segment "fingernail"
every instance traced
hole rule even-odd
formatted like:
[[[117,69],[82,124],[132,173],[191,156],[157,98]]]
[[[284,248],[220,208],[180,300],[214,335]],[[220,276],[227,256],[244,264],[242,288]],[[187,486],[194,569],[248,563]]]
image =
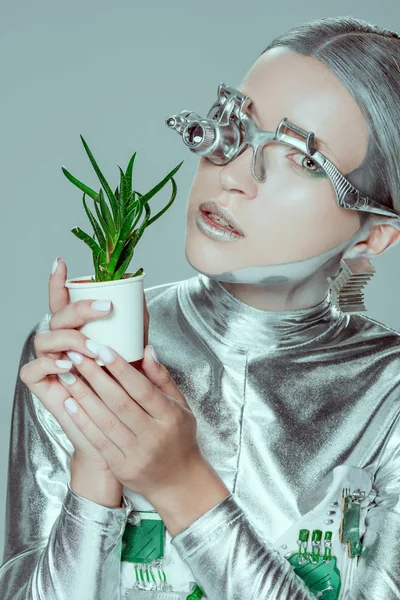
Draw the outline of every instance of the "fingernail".
[[[103,345],[99,345],[98,348],[98,355],[102,362],[105,364],[111,363],[115,359],[115,355],[114,354],[108,346]]]
[[[68,360],[56,360],[55,362],[57,366],[57,367],[62,368],[71,369],[72,367],[72,362]]]
[[[71,413],[75,413],[78,411],[78,407],[73,398],[69,398],[63,402],[67,411]]]
[[[68,351],[67,354],[73,363],[78,365],[83,363],[84,357],[81,353],[80,353],[73,351]]]
[[[158,356],[154,348],[150,345],[152,356],[154,360],[157,363],[155,364],[159,364],[160,360],[159,362]]]
[[[86,348],[92,352],[93,354],[98,355],[98,344],[93,341],[94,340],[88,339],[85,342],[85,344]]]
[[[65,384],[70,385],[75,383],[76,381],[76,377],[71,373],[61,373],[57,375]]]
[[[109,311],[111,306],[111,301],[107,300],[97,300],[93,302],[91,306],[94,310],[99,311]]]
[[[60,257],[57,257],[54,261],[52,266],[51,275],[53,275],[56,271],[58,267],[58,261]]]

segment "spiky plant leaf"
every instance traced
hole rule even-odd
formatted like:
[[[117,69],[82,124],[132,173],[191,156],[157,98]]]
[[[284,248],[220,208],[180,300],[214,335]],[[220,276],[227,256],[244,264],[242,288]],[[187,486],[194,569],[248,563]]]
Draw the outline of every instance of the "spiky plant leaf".
[[[97,216],[101,226],[107,239],[107,250],[110,250],[112,246],[113,242],[113,235],[112,237],[110,230],[109,232],[108,226],[102,215],[99,207],[97,203],[94,204],[94,205]]]
[[[126,209],[128,198],[129,191],[127,187],[125,176],[120,166],[118,166],[120,173],[120,199],[119,197],[121,216],[121,225],[123,224],[126,213]]]
[[[170,200],[166,206],[148,221],[147,226],[148,227],[149,226],[165,213],[172,204],[174,202],[177,192],[177,186],[174,179],[172,178],[171,177],[172,191]]]
[[[127,269],[131,261],[134,254],[135,246],[136,245],[135,240],[131,240],[124,248],[117,265],[117,270],[115,271],[114,278],[116,279],[120,279]]]
[[[120,225],[120,216],[119,205],[106,179],[100,169],[90,149],[87,144],[82,135],[80,135],[83,145],[93,167],[106,193],[110,203],[112,209],[115,226],[118,228]]]
[[[183,160],[179,165],[172,170],[165,178],[144,195],[141,198],[143,202],[147,202],[159,191],[160,191],[179,169],[183,163]]]
[[[137,152],[135,152],[131,158],[128,164],[125,174],[127,186],[128,190],[131,191],[132,189],[132,178],[133,168]]]
[[[98,193],[96,192],[88,186],[76,178],[64,167],[62,167],[62,170],[64,174],[69,180],[71,182],[82,191],[96,201],[98,201]]]
[[[77,237],[81,240],[85,242],[91,249],[93,253],[97,255],[98,254],[103,252],[102,250],[96,241],[90,236],[85,232],[78,227],[74,227],[71,231]]]
[[[107,241],[98,223],[88,207],[85,198],[85,194],[84,192],[82,201],[87,215],[89,219],[95,233],[100,246],[107,253]]]
[[[107,224],[108,229],[113,238],[116,236],[116,230],[114,222],[109,208],[105,200],[104,195],[102,190],[100,188],[99,195],[100,207],[102,215]]]
[[[146,214],[144,219],[138,230],[138,232],[136,238],[136,243],[138,243],[142,236],[148,224],[151,214],[150,206],[149,206],[148,202],[144,202],[143,201],[143,197],[140,199],[142,203],[143,202],[143,206],[145,210]]]
[[[94,255],[93,253],[93,263],[95,272],[95,276],[94,281],[98,281],[100,280],[100,276],[99,265],[100,254]]]

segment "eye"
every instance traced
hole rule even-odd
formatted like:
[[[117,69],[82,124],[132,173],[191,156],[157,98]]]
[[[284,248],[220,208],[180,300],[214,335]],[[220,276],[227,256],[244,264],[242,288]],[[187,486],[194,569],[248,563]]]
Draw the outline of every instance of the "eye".
[[[294,153],[287,155],[289,159],[293,157],[298,157],[297,159],[292,161],[296,167],[301,169],[311,174],[315,174],[322,175],[326,172],[311,158],[307,155],[305,155],[298,151],[294,152]]]

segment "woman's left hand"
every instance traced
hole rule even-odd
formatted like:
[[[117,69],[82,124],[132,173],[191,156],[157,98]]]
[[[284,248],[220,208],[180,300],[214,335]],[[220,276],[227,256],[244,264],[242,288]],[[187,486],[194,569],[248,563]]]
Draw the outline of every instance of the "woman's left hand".
[[[198,447],[196,437],[196,420],[184,397],[170,376],[166,367],[154,361],[151,347],[146,345],[140,371],[124,360],[115,350],[99,345],[99,357],[107,368],[100,367],[95,360],[84,356],[81,364],[76,364],[76,381],[70,385],[64,384],[77,406],[77,411],[69,414],[80,430],[105,459],[114,475],[125,487],[146,497],[150,502],[153,495],[173,486],[178,486],[201,462],[206,463]],[[80,378],[80,373],[87,382]]]

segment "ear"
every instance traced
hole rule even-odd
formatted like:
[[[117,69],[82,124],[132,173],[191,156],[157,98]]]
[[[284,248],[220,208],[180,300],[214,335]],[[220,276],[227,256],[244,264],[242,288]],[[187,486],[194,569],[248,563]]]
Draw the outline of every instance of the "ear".
[[[377,224],[372,226],[369,234],[366,239],[355,244],[353,248],[355,254],[364,256],[368,258],[372,258],[375,256],[383,254],[387,250],[395,246],[400,240],[400,230],[398,227],[388,223],[384,223],[382,224]]]
[[[382,254],[387,250],[395,246],[400,240],[400,217],[389,217],[370,213],[368,219],[352,237],[349,241],[349,245],[342,255],[342,258],[365,258],[370,259]]]

